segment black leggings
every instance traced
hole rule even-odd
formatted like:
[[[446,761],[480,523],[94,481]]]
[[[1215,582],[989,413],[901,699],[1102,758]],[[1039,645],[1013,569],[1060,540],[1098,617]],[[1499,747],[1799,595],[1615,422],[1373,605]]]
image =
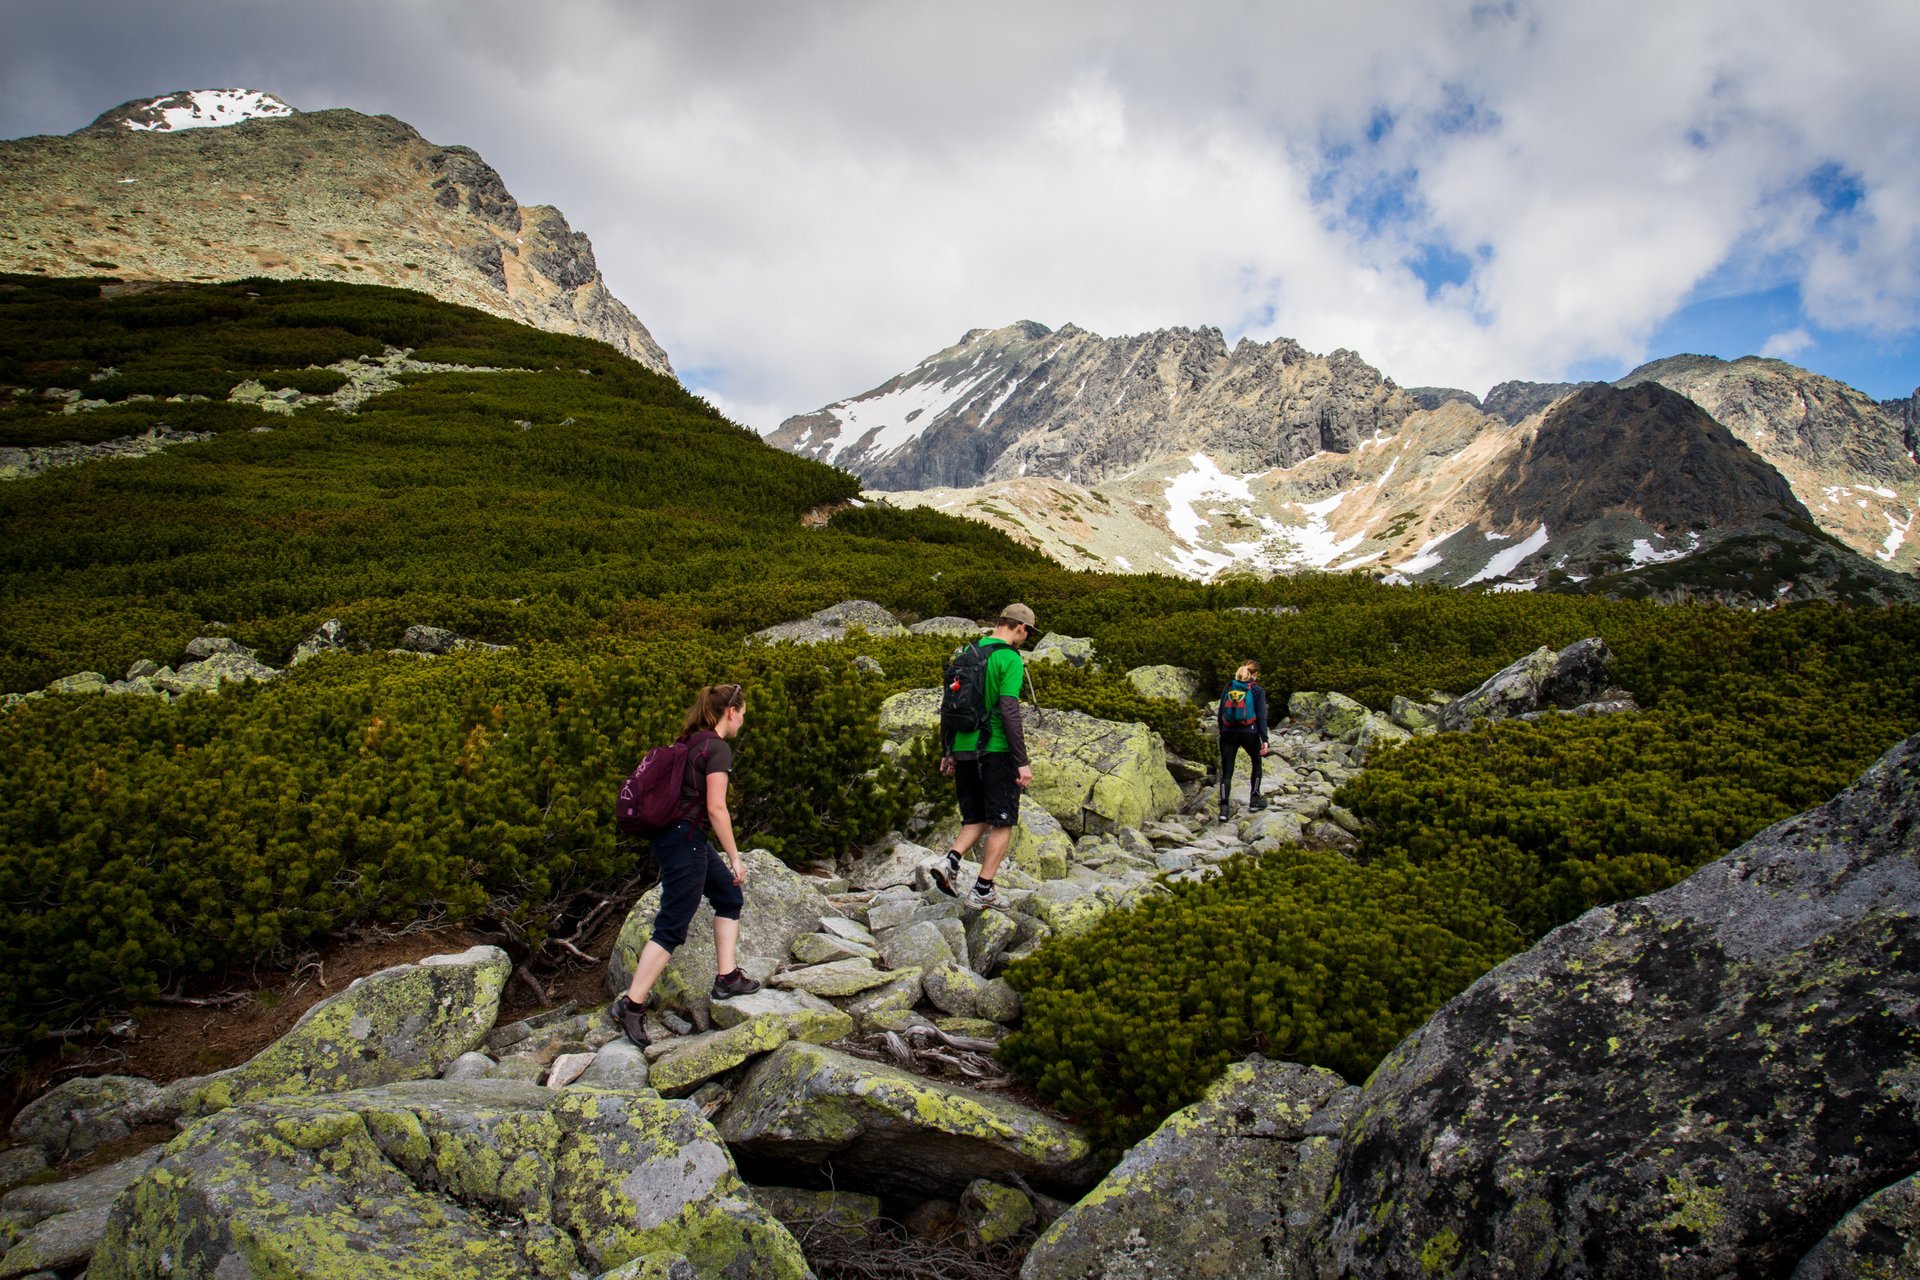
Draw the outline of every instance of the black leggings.
[[[1219,792],[1221,802],[1225,804],[1231,788],[1236,756],[1239,750],[1245,750],[1249,758],[1251,775],[1250,798],[1258,796],[1262,774],[1261,740],[1257,732],[1252,730],[1222,730],[1218,736],[1221,758]]]
[[[653,840],[653,851],[660,875],[662,895],[650,939],[671,953],[684,941],[687,927],[695,915],[703,895],[712,906],[717,918],[739,919],[744,901],[743,889],[734,882],[731,868],[712,847],[704,832],[687,821],[679,821]]]

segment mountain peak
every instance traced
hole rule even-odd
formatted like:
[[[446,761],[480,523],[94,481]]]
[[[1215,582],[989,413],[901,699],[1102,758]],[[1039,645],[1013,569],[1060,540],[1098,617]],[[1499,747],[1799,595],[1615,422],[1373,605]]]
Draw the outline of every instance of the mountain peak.
[[[172,132],[190,129],[228,126],[256,119],[283,118],[297,114],[296,109],[270,93],[242,88],[183,90],[152,99],[134,99],[106,112],[90,124],[86,130],[127,130],[141,132]]]

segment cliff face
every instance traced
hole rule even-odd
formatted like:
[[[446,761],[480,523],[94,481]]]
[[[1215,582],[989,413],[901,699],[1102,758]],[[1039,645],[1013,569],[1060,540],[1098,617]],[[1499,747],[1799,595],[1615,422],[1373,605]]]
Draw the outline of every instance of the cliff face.
[[[769,442],[850,469],[881,490],[970,485],[1036,475],[1090,484],[1199,450],[1237,470],[1293,466],[1321,452],[1346,452],[1382,432],[1392,432],[1416,405],[1351,351],[1315,356],[1289,340],[1241,343],[1229,350],[1219,330],[1175,328],[1110,340],[1068,324],[1056,332],[1031,321],[995,330],[973,330],[955,345],[868,393],[786,420]]]
[[[1911,572],[1920,566],[1920,547],[1914,540],[1914,512],[1920,505],[1920,464],[1915,461],[1911,412],[1892,411],[1851,387],[1778,360],[1746,357],[1732,362],[1684,354],[1643,365],[1615,385],[1657,382],[1691,399],[1783,474],[1819,525],[1858,552],[1896,569]]]
[[[590,242],[555,208],[519,205],[497,172],[468,147],[434,145],[401,121],[344,110],[296,112],[264,96],[230,89],[125,103],[75,134],[0,141],[0,203],[9,214],[0,235],[0,271],[62,275],[107,275],[129,280],[219,280],[253,276],[320,279],[408,287],[543,329],[601,339],[658,373],[673,374],[666,354],[601,279]]]

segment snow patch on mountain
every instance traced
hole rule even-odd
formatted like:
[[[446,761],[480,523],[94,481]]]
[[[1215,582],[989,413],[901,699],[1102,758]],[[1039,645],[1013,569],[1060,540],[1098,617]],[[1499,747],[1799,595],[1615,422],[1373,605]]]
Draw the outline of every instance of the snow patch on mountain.
[[[951,380],[929,379],[866,398],[843,401],[829,406],[826,411],[839,423],[824,460],[835,463],[864,444],[863,455],[873,459],[893,452],[920,436],[939,416],[961,403],[997,374],[995,369],[969,378],[978,362]],[[801,439],[800,447],[809,448],[828,443],[820,434],[826,428],[814,427]]]
[[[122,121],[127,130],[167,132],[198,128],[231,126],[251,119],[279,118],[295,114],[294,108],[270,94],[245,89],[209,89],[178,92],[155,99],[138,108],[138,113]]]
[[[1494,555],[1482,569],[1464,582],[1464,586],[1487,580],[1502,579],[1509,577],[1515,568],[1527,558],[1545,547],[1548,541],[1548,527],[1543,523],[1525,540]]]

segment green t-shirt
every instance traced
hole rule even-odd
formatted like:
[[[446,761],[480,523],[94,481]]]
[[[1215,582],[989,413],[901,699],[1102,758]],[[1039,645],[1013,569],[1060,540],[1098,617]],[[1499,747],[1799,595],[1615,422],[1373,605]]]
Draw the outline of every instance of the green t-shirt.
[[[1022,689],[1024,673],[1023,661],[1018,650],[1007,642],[989,637],[975,643],[992,648],[988,659],[985,676],[985,700],[991,712],[985,753],[1005,753],[1010,749],[998,705],[1000,697],[1018,698]],[[954,751],[974,751],[978,749],[978,732],[963,731],[956,734],[953,746]]]

